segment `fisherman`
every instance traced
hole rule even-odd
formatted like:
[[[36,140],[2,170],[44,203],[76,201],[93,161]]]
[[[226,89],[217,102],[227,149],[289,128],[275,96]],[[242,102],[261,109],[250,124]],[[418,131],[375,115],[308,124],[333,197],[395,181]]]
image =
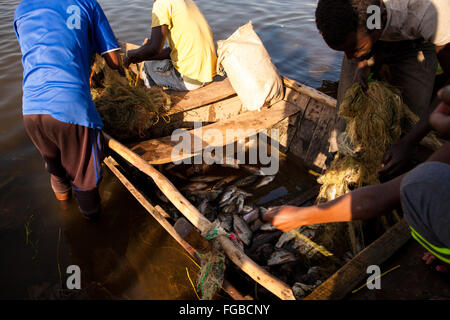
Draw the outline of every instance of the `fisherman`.
[[[137,63],[145,61],[143,69],[141,74],[147,86],[157,85],[180,91],[194,90],[213,80],[216,73],[216,67],[217,59],[212,32],[205,18],[193,0],[154,0],[152,12],[152,30],[150,39],[146,39],[140,48],[126,52],[123,66],[128,67],[130,63]],[[167,38],[169,47],[163,48]]]
[[[381,178],[387,179],[399,174],[410,157],[414,148],[431,129],[427,119],[440,101],[436,98],[432,99],[433,90],[438,60],[441,66],[448,85],[450,72],[450,0],[319,0],[316,12],[316,24],[325,41],[331,49],[345,52],[339,84],[337,102],[338,108],[347,90],[354,82],[359,82],[366,91],[368,78],[372,71],[375,75],[386,64],[389,68],[388,82],[402,90],[403,99],[408,106],[420,119],[417,125],[388,150],[383,160],[382,167],[379,172]],[[336,127],[338,133],[344,131],[345,123],[341,118]],[[336,152],[338,147],[332,146],[330,151]]]
[[[101,131],[103,124],[91,98],[89,78],[91,65],[95,53],[100,54],[111,68],[118,69],[121,65],[121,59],[117,51],[120,47],[101,7],[95,0],[71,0],[43,1],[23,0],[16,8],[14,20],[14,29],[21,48],[23,68],[23,116],[26,132],[43,157],[46,169],[50,174],[50,182],[57,199],[63,201],[69,200],[73,189],[81,211],[84,217],[91,219],[98,217],[100,210],[100,198],[98,187],[102,177],[102,136]]]
[[[422,258],[430,265],[437,257],[443,264],[436,267],[437,271],[450,272],[450,199],[449,195],[450,185],[450,85],[439,91],[439,97],[444,101],[434,110],[429,119],[430,125],[446,139],[446,143],[425,162],[411,171],[385,183],[361,188],[327,203],[309,207],[282,206],[271,209],[264,215],[263,219],[271,223],[279,229],[285,232],[305,225],[356,220],[367,220],[384,214],[391,211],[401,205],[405,219],[410,227],[412,236],[429,251]]]

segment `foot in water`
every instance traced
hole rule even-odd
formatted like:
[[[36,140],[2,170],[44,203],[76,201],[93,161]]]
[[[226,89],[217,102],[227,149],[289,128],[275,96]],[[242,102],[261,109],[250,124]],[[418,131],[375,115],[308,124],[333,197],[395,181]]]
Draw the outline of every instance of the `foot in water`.
[[[423,257],[422,258],[423,262],[424,260],[427,265],[437,264],[437,266],[435,268],[436,271],[448,274],[450,274],[450,265],[443,262],[438,259],[431,253],[427,251],[428,252],[425,252]]]

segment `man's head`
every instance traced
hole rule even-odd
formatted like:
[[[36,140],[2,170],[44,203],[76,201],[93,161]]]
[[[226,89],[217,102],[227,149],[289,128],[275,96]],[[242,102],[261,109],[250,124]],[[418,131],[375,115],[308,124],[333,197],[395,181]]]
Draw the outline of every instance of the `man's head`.
[[[363,59],[370,55],[374,45],[381,35],[385,22],[385,9],[381,0],[319,0],[316,12],[316,23],[319,30],[328,46],[333,49],[339,51],[344,51],[349,59]],[[381,17],[382,25],[381,29],[368,30],[367,21],[371,14],[367,14],[367,8],[372,5],[380,6],[381,12]]]

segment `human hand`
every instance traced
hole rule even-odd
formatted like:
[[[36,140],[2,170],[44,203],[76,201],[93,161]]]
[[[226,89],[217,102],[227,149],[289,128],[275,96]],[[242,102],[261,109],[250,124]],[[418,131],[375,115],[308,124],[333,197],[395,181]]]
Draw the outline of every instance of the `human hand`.
[[[355,73],[353,81],[355,83],[359,83],[361,86],[364,92],[366,92],[368,88],[368,80],[371,69],[367,61],[365,59],[364,61],[360,61],[356,70]]]
[[[414,146],[413,144],[406,141],[401,141],[391,146],[391,147],[386,153],[382,161],[381,167],[378,171],[378,174],[386,179],[392,178],[398,175],[401,169],[407,162],[411,157],[413,152]]]
[[[299,227],[304,224],[301,218],[302,214],[302,208],[293,206],[281,206],[279,207],[275,207],[269,210],[263,215],[262,219],[270,223],[276,227],[284,232],[286,232]]]
[[[450,86],[446,86],[438,92],[439,98],[443,101],[433,112],[430,116],[429,121],[431,126],[445,139],[450,139]]]

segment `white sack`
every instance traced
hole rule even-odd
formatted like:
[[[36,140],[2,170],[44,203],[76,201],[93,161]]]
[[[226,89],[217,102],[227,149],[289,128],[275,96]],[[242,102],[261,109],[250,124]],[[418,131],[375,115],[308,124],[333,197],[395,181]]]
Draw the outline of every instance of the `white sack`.
[[[259,110],[267,101],[270,105],[283,99],[283,82],[278,72],[262,42],[254,30],[251,21],[237,30],[226,40],[218,41],[218,62],[217,66],[218,70],[223,68],[227,75],[233,88],[243,104],[244,108],[251,110]]]

